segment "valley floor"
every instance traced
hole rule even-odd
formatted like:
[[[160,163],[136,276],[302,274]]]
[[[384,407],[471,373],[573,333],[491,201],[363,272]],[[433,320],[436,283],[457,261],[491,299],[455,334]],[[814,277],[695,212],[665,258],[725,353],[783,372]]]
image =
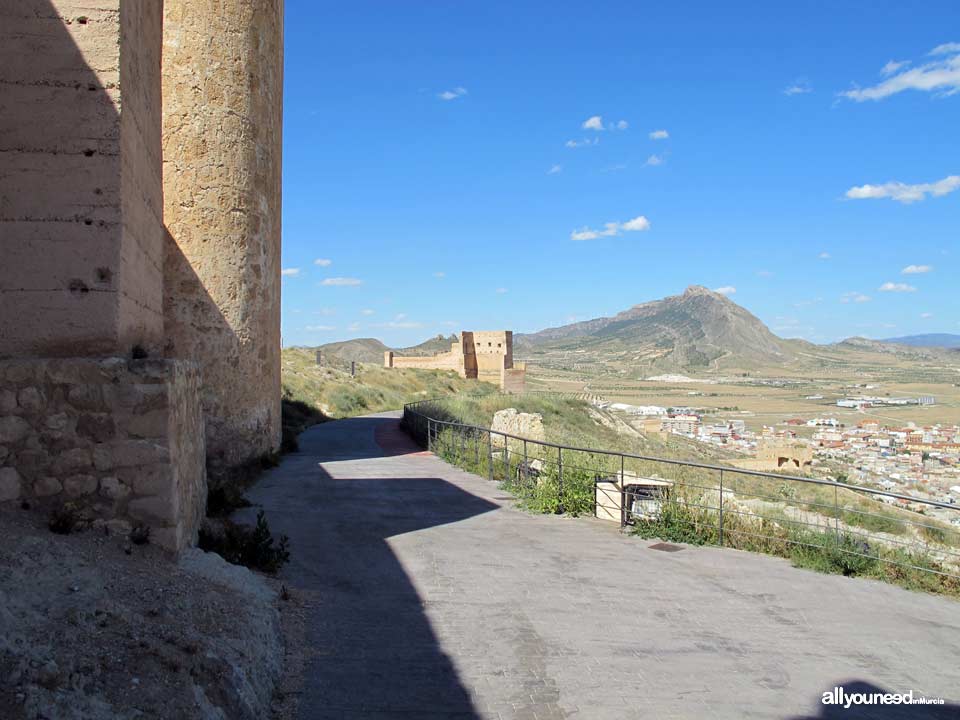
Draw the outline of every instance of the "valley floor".
[[[600,521],[525,514],[492,483],[453,467],[411,445],[399,431],[395,413],[316,425],[300,437],[301,450],[267,473],[248,497],[265,508],[272,529],[290,536],[294,555],[280,577],[303,602],[303,676],[289,690],[300,706],[284,708],[291,716],[305,719],[572,718],[957,718],[956,659],[960,654],[960,613],[956,602],[879,583],[803,571],[775,558],[724,549],[684,547],[680,552],[660,552]],[[906,692],[944,698],[954,705],[840,709],[821,704],[821,696],[839,684],[849,692]]]

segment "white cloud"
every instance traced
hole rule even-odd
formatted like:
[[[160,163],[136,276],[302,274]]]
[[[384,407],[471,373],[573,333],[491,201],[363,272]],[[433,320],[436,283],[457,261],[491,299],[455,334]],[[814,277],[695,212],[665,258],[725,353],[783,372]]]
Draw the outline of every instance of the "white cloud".
[[[860,292],[856,291],[851,291],[843,294],[839,300],[843,303],[863,303],[871,301],[871,297]]]
[[[559,164],[553,164],[547,172],[547,174],[557,174],[562,172],[562,166]]]
[[[919,315],[923,319],[929,319],[933,317],[933,313],[929,312],[924,312]]]
[[[659,156],[655,154],[649,156],[644,164],[646,166],[657,166],[661,165],[664,161],[662,155]]]
[[[790,96],[801,94],[806,94],[811,93],[813,89],[809,81],[803,78],[799,78],[783,89],[783,94]]]
[[[360,311],[362,315],[366,316],[370,316],[375,314],[375,311],[371,309],[363,309]]]
[[[960,53],[960,43],[954,42],[948,42],[940,45],[936,47],[927,54],[934,56],[948,54],[953,54]]]
[[[589,118],[583,122],[581,127],[584,129],[588,129],[598,131],[604,130],[603,120],[602,122],[602,116],[596,115]]]
[[[880,72],[882,76],[888,76],[911,64],[910,60],[902,61],[889,60],[883,67]]]
[[[645,231],[650,229],[650,223],[646,217],[641,215],[634,218],[623,223],[615,222],[609,222],[604,224],[604,229],[600,230],[595,230],[585,227],[571,232],[570,239],[576,241],[581,241],[594,240],[603,237],[611,237],[620,235],[623,232],[630,232]]]
[[[331,316],[336,314],[336,310],[328,307],[318,309],[311,314],[324,316],[326,317]]]
[[[324,286],[358,286],[362,284],[362,280],[356,278],[346,277],[333,277],[324,279],[320,284]]]
[[[621,130],[626,130],[629,126],[627,121],[623,120],[619,120],[615,125],[616,129]]]
[[[313,332],[324,332],[336,330],[336,326],[324,325],[309,325],[305,327],[305,330]]]
[[[497,294],[505,294],[508,292],[508,288],[500,287],[495,290],[496,295]]]
[[[591,138],[586,138],[580,141],[573,140],[569,140],[564,143],[565,147],[575,149],[579,147],[594,146],[599,143],[599,137]]]
[[[946,43],[933,49],[929,54],[937,59],[905,70],[906,60],[899,63],[888,62],[880,72],[887,78],[878,84],[865,88],[856,87],[838,94],[859,103],[870,100],[878,101],[906,90],[915,90],[925,92],[935,91],[941,96],[950,96],[960,91],[960,43]]]
[[[736,287],[732,286],[723,286],[714,289],[714,293],[715,292],[722,295],[731,295],[736,293],[737,291]]]
[[[299,276],[301,272],[301,268],[285,268],[281,270],[281,275],[287,277],[294,277]]]
[[[347,331],[351,332],[355,332],[359,331],[361,327],[360,323],[356,322],[351,322],[347,327]]]
[[[649,133],[649,138],[652,140],[661,140],[668,139],[669,135],[668,131],[664,129],[656,130]]]
[[[433,273],[433,277],[440,279],[444,278],[446,275],[446,273],[442,271],[438,271]]]
[[[332,263],[332,259],[322,258],[318,258],[314,260],[314,264],[321,267],[329,267]]]
[[[450,101],[464,96],[468,94],[466,89],[462,87],[457,87],[453,89],[444,91],[438,94],[439,98],[446,101]]]
[[[905,283],[886,282],[877,289],[882,292],[915,292],[918,288]]]
[[[819,259],[824,259],[822,260],[831,259],[831,256],[832,257],[830,253],[823,251],[825,252],[821,252],[818,256]]]
[[[846,193],[846,197],[850,199],[874,199],[889,198],[902,203],[907,204],[923,200],[928,194],[935,197],[940,197],[960,189],[960,175],[952,175],[931,183],[909,184],[893,181],[878,185],[867,184],[850,188]]]
[[[923,274],[931,272],[933,270],[933,266],[927,265],[907,265],[901,272],[901,274]]]

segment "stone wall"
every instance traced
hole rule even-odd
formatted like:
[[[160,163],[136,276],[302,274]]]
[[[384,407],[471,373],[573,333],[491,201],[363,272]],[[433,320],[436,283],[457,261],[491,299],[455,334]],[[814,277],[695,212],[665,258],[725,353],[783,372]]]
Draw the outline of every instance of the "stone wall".
[[[282,0],[166,0],[164,7],[163,89],[163,157],[164,217],[168,232],[165,262],[165,324],[167,356],[194,358],[203,368],[202,396],[211,468],[229,468],[278,449],[280,438],[280,237],[282,89]]]
[[[510,435],[529,440],[543,441],[545,437],[542,414],[536,413],[523,413],[514,408],[509,408],[495,412],[490,429],[496,432],[504,433]],[[506,440],[512,450],[523,445],[521,441],[493,434],[491,438],[494,447],[503,447]]]
[[[176,551],[194,542],[206,503],[203,421],[198,400],[199,373],[195,364],[183,361],[107,359],[36,359],[0,361],[0,501],[25,501],[52,510],[70,502],[84,518],[120,534],[139,524],[151,526],[151,540]]]
[[[160,77],[161,19],[160,2],[122,3],[118,0],[20,0],[0,3],[0,220],[3,230],[3,261],[0,265],[0,357],[31,355],[56,356],[126,354],[134,345],[159,349],[162,344],[162,240],[160,168]]]

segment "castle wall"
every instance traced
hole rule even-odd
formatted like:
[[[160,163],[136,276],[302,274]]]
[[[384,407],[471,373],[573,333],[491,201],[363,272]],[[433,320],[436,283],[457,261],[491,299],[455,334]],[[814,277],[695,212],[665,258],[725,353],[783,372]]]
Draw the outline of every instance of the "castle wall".
[[[134,345],[159,350],[163,328],[160,268],[162,253],[160,162],[160,81],[161,15],[160,2],[122,3],[118,0],[25,0],[3,3],[0,14],[0,222],[4,228],[0,286],[4,312],[0,313],[0,357],[127,354]]]
[[[169,234],[165,259],[165,314],[168,356],[196,358],[203,369],[202,401],[206,419],[207,446],[212,468],[229,467],[278,449],[280,437],[280,235],[282,84],[282,0],[166,0],[164,14],[163,97],[164,216]]]
[[[106,359],[31,359],[0,361],[0,501],[25,501],[49,512],[68,503],[82,520],[121,534],[140,524],[151,527],[151,541],[175,551],[195,542],[207,499],[204,463],[203,420],[197,400],[200,378],[196,365],[186,361]]]

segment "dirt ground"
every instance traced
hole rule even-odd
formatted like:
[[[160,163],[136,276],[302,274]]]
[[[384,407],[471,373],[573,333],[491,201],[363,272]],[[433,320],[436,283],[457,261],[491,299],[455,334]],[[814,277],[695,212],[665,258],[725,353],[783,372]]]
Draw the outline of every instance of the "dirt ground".
[[[251,720],[269,717],[272,697],[284,664],[279,607],[286,603],[263,577],[229,564],[216,555],[191,549],[178,562],[152,545],[132,545],[126,540],[94,529],[63,537],[47,530],[45,518],[36,513],[8,507],[0,512],[0,714],[6,720],[74,720],[157,719]]]

